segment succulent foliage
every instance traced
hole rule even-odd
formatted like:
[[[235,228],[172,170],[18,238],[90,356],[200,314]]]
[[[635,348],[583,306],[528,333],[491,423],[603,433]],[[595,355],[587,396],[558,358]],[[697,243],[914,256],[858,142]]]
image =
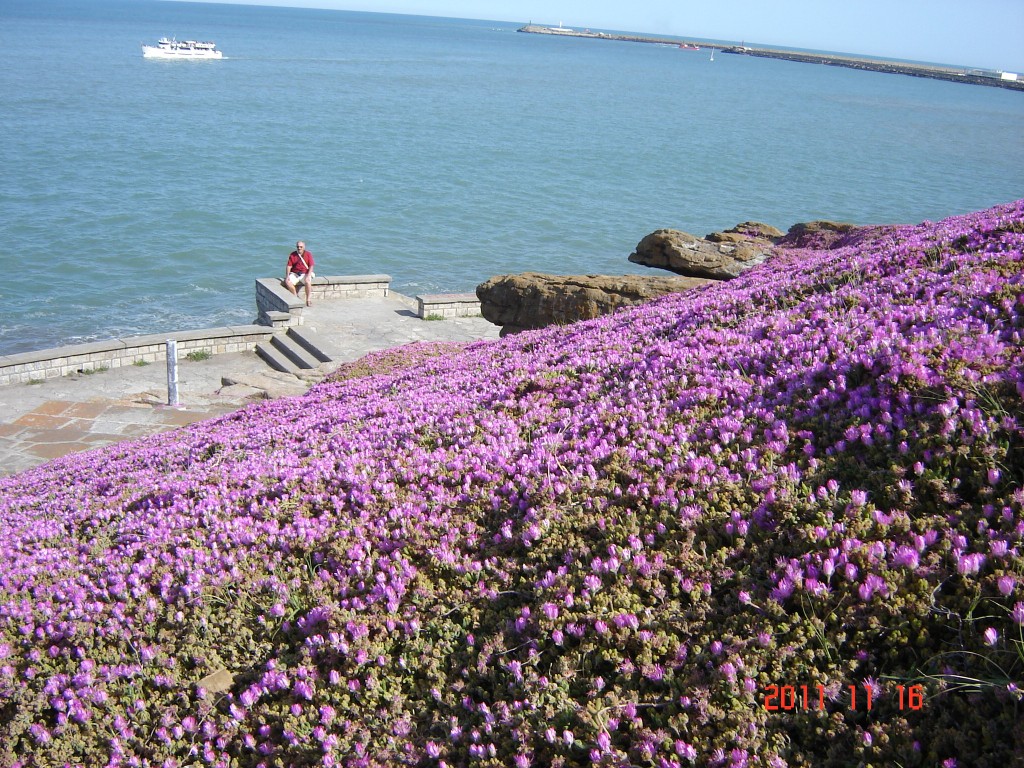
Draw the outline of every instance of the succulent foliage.
[[[14,766],[735,766],[1007,766],[1024,759],[1024,354],[1024,201],[936,223],[858,229],[788,248],[736,280],[674,295],[597,320],[462,346],[415,345],[352,364],[301,398],[266,402],[186,429],[59,460],[0,482],[0,764]],[[773,710],[772,686],[801,694]]]

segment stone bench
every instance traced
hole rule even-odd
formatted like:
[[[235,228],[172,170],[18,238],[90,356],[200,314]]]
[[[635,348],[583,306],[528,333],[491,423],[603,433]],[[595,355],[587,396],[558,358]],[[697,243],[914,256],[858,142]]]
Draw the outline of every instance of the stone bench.
[[[421,319],[437,319],[441,318],[478,316],[482,313],[480,302],[475,293],[452,293],[450,294],[435,294],[417,295],[416,299],[418,307],[417,314]]]
[[[255,283],[257,314],[257,323],[275,328],[284,328],[300,324],[302,311],[305,306],[304,287],[298,285],[298,295],[291,294],[278,278],[257,278]],[[370,275],[318,276],[314,278],[311,293],[311,301],[357,298],[384,297],[389,296],[391,276],[383,274]]]

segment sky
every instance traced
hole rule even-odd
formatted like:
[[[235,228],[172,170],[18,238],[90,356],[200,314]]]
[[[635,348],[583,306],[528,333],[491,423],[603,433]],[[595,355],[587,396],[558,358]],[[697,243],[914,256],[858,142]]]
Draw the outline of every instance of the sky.
[[[190,0],[197,2],[226,2],[479,19],[610,30],[745,42],[756,45],[805,48],[1001,70],[1024,74],[1024,0],[700,0],[466,0]]]

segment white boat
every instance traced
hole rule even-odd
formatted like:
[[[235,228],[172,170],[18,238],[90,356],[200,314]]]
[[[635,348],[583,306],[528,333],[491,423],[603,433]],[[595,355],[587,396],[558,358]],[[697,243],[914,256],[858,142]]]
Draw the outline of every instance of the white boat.
[[[178,41],[174,39],[160,38],[155,46],[143,45],[142,49],[144,58],[180,59],[220,59],[224,56],[216,47],[215,43],[190,40]]]

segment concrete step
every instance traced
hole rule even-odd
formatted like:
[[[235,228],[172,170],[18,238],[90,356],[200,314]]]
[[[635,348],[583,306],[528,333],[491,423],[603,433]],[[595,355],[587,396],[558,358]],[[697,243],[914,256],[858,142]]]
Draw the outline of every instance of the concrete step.
[[[268,342],[258,342],[255,347],[256,354],[275,370],[286,373],[297,374],[299,370],[297,366],[274,345]]]
[[[289,328],[289,332],[276,334],[270,338],[270,343],[299,369],[313,369],[318,367],[322,361],[317,358],[307,349],[291,334]]]
[[[288,337],[314,357],[320,363],[331,362],[338,354],[333,350],[331,340],[311,328],[300,326],[293,326],[288,329],[287,333]]]

